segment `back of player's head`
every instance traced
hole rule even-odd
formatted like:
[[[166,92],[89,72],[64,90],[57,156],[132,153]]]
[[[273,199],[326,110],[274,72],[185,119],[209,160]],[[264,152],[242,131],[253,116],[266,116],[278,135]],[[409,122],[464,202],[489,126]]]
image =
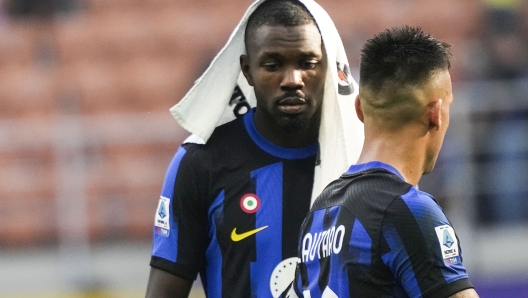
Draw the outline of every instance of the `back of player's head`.
[[[398,86],[418,85],[425,81],[436,71],[446,70],[450,68],[450,45],[444,42],[438,41],[430,35],[423,32],[421,28],[405,26],[397,28],[388,29],[380,33],[373,38],[367,41],[362,50],[360,68],[360,84],[370,89],[379,90],[387,84]]]
[[[373,115],[376,119],[375,123],[383,123],[385,128],[396,129],[414,119],[418,116],[425,101],[429,100],[425,95],[433,79],[450,68],[450,45],[440,41],[423,32],[421,28],[405,26],[386,30],[367,41],[362,50],[360,66],[360,95],[363,112],[367,116]]]
[[[246,47],[248,42],[255,30],[264,25],[275,26],[287,26],[285,27],[299,26],[309,24],[316,24],[316,23],[313,17],[304,5],[300,2],[296,0],[267,0],[258,6],[248,19],[245,35]]]

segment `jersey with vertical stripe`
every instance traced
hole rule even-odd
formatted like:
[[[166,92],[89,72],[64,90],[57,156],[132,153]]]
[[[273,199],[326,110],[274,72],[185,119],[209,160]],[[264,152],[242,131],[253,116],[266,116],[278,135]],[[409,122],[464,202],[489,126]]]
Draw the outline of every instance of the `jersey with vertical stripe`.
[[[187,279],[195,279],[199,272],[207,297],[278,297],[283,289],[275,289],[272,274],[279,264],[291,267],[289,281],[293,280],[296,263],[298,233],[302,222],[309,209],[318,144],[300,148],[282,148],[268,141],[259,134],[253,123],[254,110],[250,110],[247,114],[217,128],[205,145],[185,144],[180,147],[168,169],[155,217],[154,233],[151,266],[158,268]]]
[[[371,162],[351,166],[347,172],[328,186],[315,201],[309,214],[302,225],[299,240],[298,263],[293,287],[298,297],[447,297],[472,286],[462,262],[462,254],[458,239],[450,223],[432,196],[406,183],[400,173],[390,165],[379,162]]]

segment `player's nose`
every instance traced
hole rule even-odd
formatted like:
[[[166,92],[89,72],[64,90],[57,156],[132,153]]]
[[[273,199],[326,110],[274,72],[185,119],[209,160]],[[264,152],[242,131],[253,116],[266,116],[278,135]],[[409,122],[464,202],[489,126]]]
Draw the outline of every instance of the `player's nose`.
[[[282,79],[281,82],[281,88],[284,89],[300,89],[304,87],[303,77],[302,74],[302,70],[293,68],[286,68],[283,73]]]

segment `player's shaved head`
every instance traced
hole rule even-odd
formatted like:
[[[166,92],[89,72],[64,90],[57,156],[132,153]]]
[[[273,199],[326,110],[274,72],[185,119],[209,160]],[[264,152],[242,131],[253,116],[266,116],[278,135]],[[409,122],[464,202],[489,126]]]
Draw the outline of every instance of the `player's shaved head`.
[[[248,20],[245,32],[245,38],[246,50],[255,30],[264,25],[273,26],[285,26],[287,27],[300,26],[308,24],[313,24],[317,25],[313,17],[302,3],[296,0],[267,0],[257,7],[255,11],[251,15]]]
[[[360,98],[365,115],[376,115],[377,121],[389,122],[393,125],[404,124],[415,116],[424,104],[423,100],[427,97],[425,85],[430,84],[436,75],[450,69],[450,45],[437,40],[430,35],[425,33],[420,28],[407,26],[386,30],[367,41],[362,50],[360,69]]]

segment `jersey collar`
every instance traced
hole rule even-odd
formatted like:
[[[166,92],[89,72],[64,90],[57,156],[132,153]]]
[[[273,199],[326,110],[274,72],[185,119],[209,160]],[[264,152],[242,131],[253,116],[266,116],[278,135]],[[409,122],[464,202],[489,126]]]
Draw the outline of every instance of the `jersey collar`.
[[[285,159],[301,159],[310,157],[316,155],[318,148],[318,143],[316,142],[306,147],[296,148],[287,148],[276,145],[270,142],[261,135],[257,130],[255,126],[253,117],[255,109],[254,108],[244,115],[244,123],[247,131],[252,140],[263,150],[268,153],[274,156]]]
[[[376,161],[372,161],[363,164],[351,165],[347,171],[346,174],[353,174],[371,169],[380,168],[381,168],[390,172],[396,175],[402,179],[404,181],[405,181],[404,177],[401,175],[397,169],[390,165],[382,162]]]

